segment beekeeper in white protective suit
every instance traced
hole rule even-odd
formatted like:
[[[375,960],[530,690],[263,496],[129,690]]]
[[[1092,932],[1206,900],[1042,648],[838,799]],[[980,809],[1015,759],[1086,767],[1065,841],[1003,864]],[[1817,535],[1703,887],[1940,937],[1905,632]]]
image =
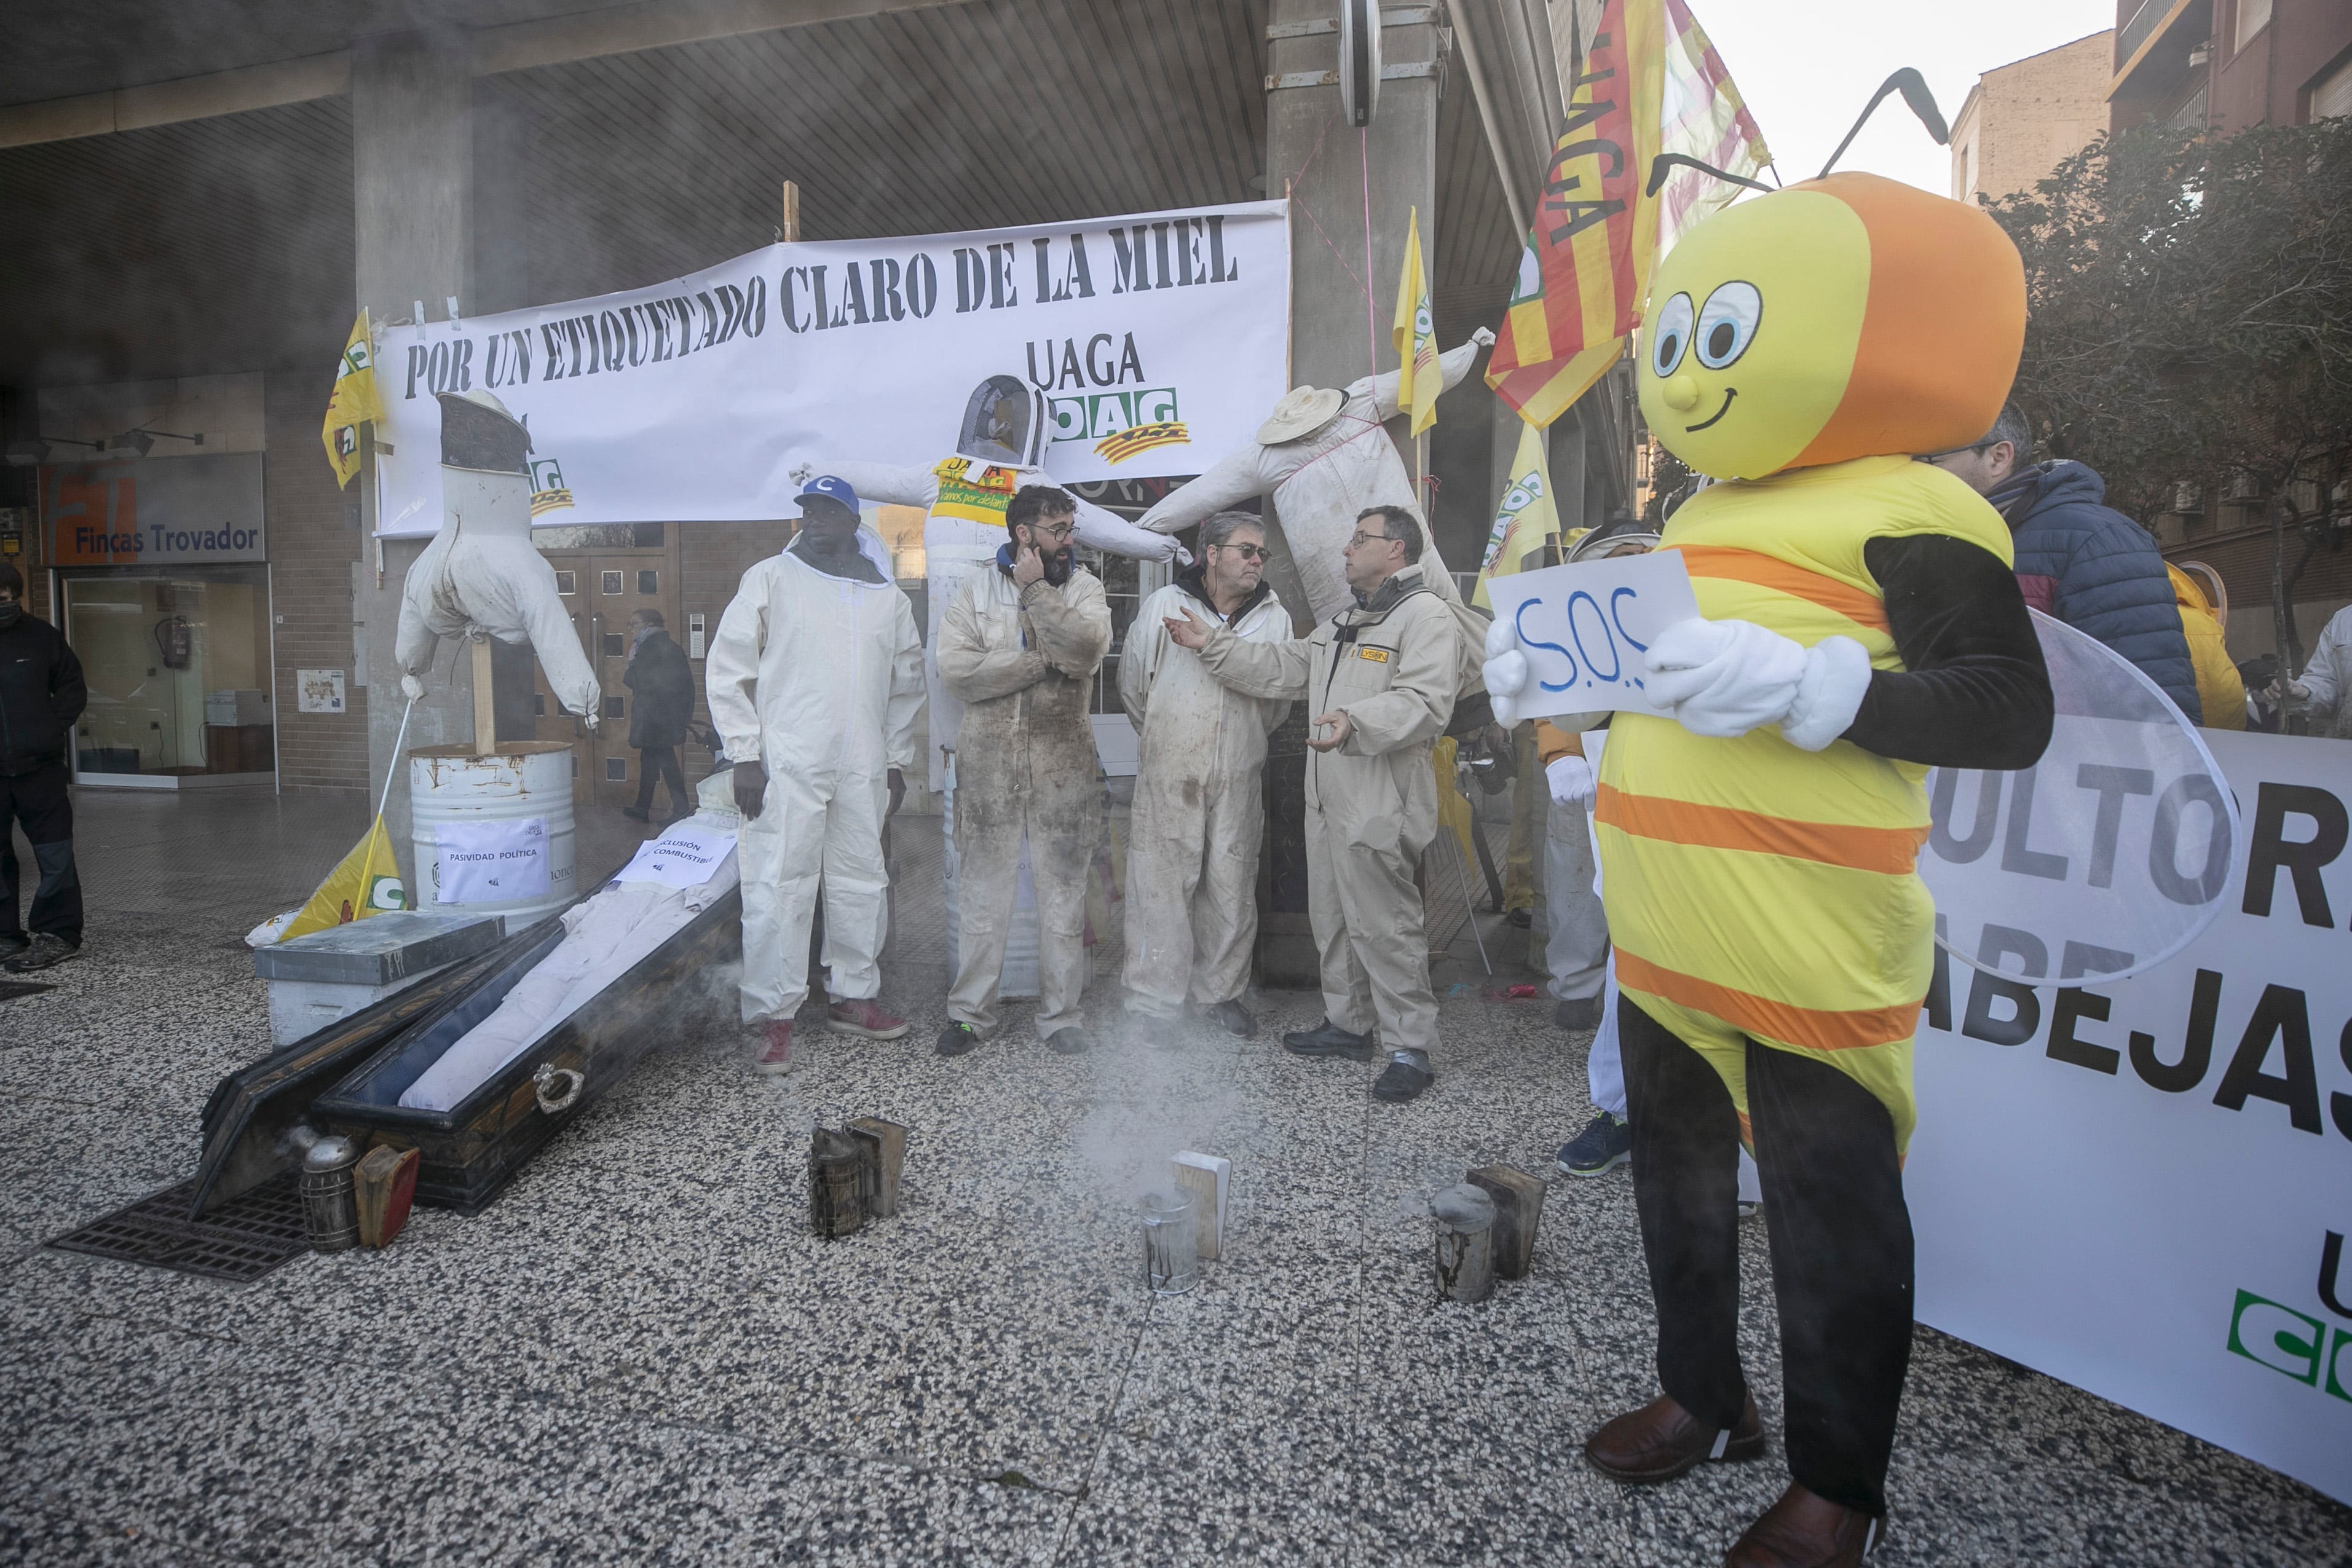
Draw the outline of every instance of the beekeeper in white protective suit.
[[[553,570],[530,542],[530,432],[488,392],[440,392],[444,523],[405,576],[395,644],[402,690],[409,699],[420,699],[441,638],[483,635],[533,648],[557,701],[593,729],[600,720],[600,685],[578,642],[577,632],[557,593]]]
[[[837,476],[813,478],[801,494],[803,528],[785,550],[747,570],[709,649],[705,674],[710,715],[734,768],[734,793],[745,821],[739,846],[743,894],[742,1019],[763,1027],[760,1070],[781,1074],[792,1066],[793,1018],[808,993],[807,950],[821,876],[825,905],[824,958],[832,1001],[824,1021],[831,1031],[883,1040],[904,1035],[906,1021],[879,1006],[879,956],[886,934],[887,875],[881,842],[882,826],[902,800],[924,693],[922,651],[910,606],[888,571],[889,557],[877,536],[860,528],[857,494]]]
[[[1118,661],[1120,697],[1140,741],[1130,825],[1125,906],[1127,1005],[1156,1044],[1174,1043],[1187,999],[1236,1037],[1252,1038],[1257,1026],[1244,1003],[1257,923],[1255,882],[1264,825],[1264,773],[1269,733],[1287,716],[1288,702],[1250,695],[1215,681],[1196,653],[1174,643],[1164,622],[1189,610],[1245,641],[1283,642],[1291,635],[1290,614],[1264,578],[1265,531],[1256,516],[1239,511],[1216,514],[1200,525],[1200,561],[1141,602]]]
[[[1253,497],[1272,495],[1290,557],[1297,569],[1312,618],[1324,622],[1355,602],[1341,568],[1342,551],[1362,510],[1382,505],[1403,507],[1426,531],[1427,519],[1403,463],[1382,424],[1399,414],[1397,371],[1358,380],[1342,392],[1311,387],[1294,388],[1279,402],[1253,443],[1230,453],[1199,476],[1171,492],[1138,519],[1140,528],[1172,534]],[[1468,340],[1440,356],[1443,388],[1451,389],[1468,373],[1481,347],[1492,344],[1495,334],[1482,327]],[[1459,604],[1459,591],[1433,548],[1428,556],[1427,586],[1443,599]]]
[[[999,374],[982,382],[969,399],[953,453],[929,468],[839,460],[829,462],[828,471],[848,482],[866,501],[923,507],[928,612],[927,647],[936,650],[946,611],[963,580],[987,568],[1008,539],[1004,513],[1013,497],[1024,485],[1058,485],[1041,466],[1049,432],[1044,394],[1021,377]],[[1083,499],[1077,497],[1075,542],[1101,552],[1165,561],[1181,553],[1171,528],[1152,532]],[[929,674],[929,785],[935,790],[947,789],[942,751],[955,748],[963,706],[941,683],[934,658]]]

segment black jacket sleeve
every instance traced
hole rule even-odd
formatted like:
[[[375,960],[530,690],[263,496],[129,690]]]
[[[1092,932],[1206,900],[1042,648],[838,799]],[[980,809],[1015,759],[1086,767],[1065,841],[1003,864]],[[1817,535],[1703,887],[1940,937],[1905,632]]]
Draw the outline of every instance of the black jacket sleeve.
[[[1874,671],[1863,703],[1843,738],[1885,758],[1933,766],[2005,770],[2025,768],[2038,760],[2052,737],[2053,701],[2044,661],[2021,591],[2011,569],[1987,549],[1949,535],[1873,538],[1864,545],[1864,563],[1878,581],[1904,672]]]
[[[80,716],[87,705],[87,692],[83,670],[77,654],[60,634],[56,641],[56,655],[50,675],[50,698],[52,713],[61,730],[69,729]]]

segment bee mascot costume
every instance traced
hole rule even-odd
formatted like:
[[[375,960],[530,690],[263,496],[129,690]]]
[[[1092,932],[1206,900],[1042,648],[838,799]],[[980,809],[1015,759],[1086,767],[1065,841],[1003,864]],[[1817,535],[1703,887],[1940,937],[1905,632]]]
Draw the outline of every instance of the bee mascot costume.
[[[1645,653],[1646,691],[1664,716],[1620,713],[1602,758],[1595,812],[1616,966],[1638,1209],[1659,1325],[1659,1399],[1606,1423],[1586,1444],[1589,1461],[1622,1482],[1664,1482],[1706,1462],[1760,1458],[1767,1441],[1737,1353],[1736,1138],[1749,1144],[1760,1168],[1782,1347],[1789,1490],[1726,1557],[1739,1568],[1857,1563],[1883,1533],[1885,1483],[1913,1331],[1913,1246],[1900,1165],[1915,1121],[1911,1044],[1932,971],[1933,903],[1914,868],[1929,823],[1922,780],[1930,767],[2014,769],[2035,762],[2051,735],[2052,693],[2000,516],[1954,476],[1918,459],[1969,445],[1994,423],[2018,365],[2026,310],[2021,259],[1985,214],[1879,177],[1848,172],[1801,183],[1727,209],[1696,227],[1657,268],[1641,345],[1640,402],[1649,429],[1692,469],[1718,479],[1675,511],[1661,542],[1685,558],[1702,617],[1666,629]],[[1512,630],[1499,622],[1489,645],[1489,690],[1525,691],[1527,664]]]

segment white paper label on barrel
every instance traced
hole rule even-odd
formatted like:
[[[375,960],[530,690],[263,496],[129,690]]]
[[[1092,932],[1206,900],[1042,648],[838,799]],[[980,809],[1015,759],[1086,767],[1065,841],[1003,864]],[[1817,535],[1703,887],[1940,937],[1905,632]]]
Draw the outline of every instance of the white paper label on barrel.
[[[498,903],[546,896],[550,887],[549,833],[544,817],[471,823],[444,822],[436,828],[438,903],[448,904]]]
[[[667,828],[658,838],[642,844],[629,863],[617,873],[615,880],[653,882],[675,889],[706,884],[720,869],[736,848],[736,836],[730,832],[683,823]]]

